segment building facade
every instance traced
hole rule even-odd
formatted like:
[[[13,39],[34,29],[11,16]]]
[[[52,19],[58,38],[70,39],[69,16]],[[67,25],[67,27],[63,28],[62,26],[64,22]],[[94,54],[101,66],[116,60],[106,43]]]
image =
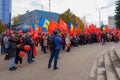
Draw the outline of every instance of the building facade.
[[[115,28],[115,21],[114,16],[109,16],[108,19],[108,26],[111,28],[109,29]]]
[[[4,0],[0,0],[0,20],[2,20],[2,1]]]
[[[3,24],[6,24],[7,25],[11,23],[11,4],[12,4],[11,0],[0,0],[0,20],[2,20]]]
[[[19,25],[14,27],[16,29],[13,29],[13,30],[17,29],[15,30],[21,30],[25,31],[25,32],[29,30],[30,25],[35,24],[39,24],[40,18],[43,17],[48,20],[50,21],[51,20],[55,20],[57,23],[59,16],[59,14],[57,13],[44,11],[38,10],[34,10],[29,12],[28,10],[25,14],[19,16]],[[12,28],[13,28],[13,27],[12,26]]]
[[[43,17],[48,20],[50,21],[52,19],[56,21],[58,21],[59,15],[58,13],[49,12],[45,11],[36,10],[29,12],[30,11],[25,12],[27,13],[22,15],[19,17],[19,23],[26,25],[37,24],[38,24],[41,17]]]

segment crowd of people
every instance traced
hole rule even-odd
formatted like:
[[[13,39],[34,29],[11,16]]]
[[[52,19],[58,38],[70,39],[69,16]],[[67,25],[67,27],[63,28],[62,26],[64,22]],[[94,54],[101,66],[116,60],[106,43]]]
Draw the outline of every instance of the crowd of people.
[[[80,45],[84,45],[89,44],[102,42],[101,43],[103,46],[105,43],[106,42],[110,42],[115,41],[113,42],[118,43],[119,39],[118,38],[118,34],[117,32],[113,34],[111,33],[109,33],[101,32],[101,34],[93,33],[84,34],[86,33],[77,34],[75,33],[72,35],[66,34],[62,34],[56,31],[54,31],[53,34],[50,34],[46,32],[38,33],[36,38],[34,40],[33,38],[33,34],[27,33],[23,33],[21,36],[19,33],[15,33],[11,34],[9,33],[1,34],[0,41],[1,39],[1,54],[8,54],[9,58],[9,70],[12,71],[17,69],[18,68],[14,65],[21,64],[22,64],[23,61],[21,56],[19,56],[19,54],[21,51],[25,51],[23,52],[27,53],[27,63],[31,64],[32,62],[33,64],[35,56],[34,53],[34,46],[36,46],[36,47],[40,45],[41,47],[41,52],[42,50],[44,54],[49,53],[47,52],[49,49],[50,53],[50,57],[48,63],[48,69],[52,68],[51,67],[52,60],[54,59],[54,63],[53,70],[57,70],[58,68],[57,64],[59,56],[60,50],[65,50],[70,53],[71,47],[78,47]],[[30,49],[29,50],[25,50],[24,47],[25,45],[29,45]]]

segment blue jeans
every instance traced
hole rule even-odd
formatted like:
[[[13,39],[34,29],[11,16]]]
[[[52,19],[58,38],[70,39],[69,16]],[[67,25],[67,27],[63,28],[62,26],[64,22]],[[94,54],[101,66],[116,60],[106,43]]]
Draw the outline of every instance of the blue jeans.
[[[32,62],[32,48],[28,51],[27,50],[28,59],[27,57],[27,62],[30,63]]]
[[[1,54],[5,53],[5,48],[4,44],[1,44]]]
[[[115,38],[115,43],[118,43],[118,38]]]
[[[13,58],[10,58],[9,63],[9,68],[12,68],[14,66],[15,62],[15,57],[11,57]]]
[[[51,67],[51,64],[54,57],[54,68],[58,67],[57,66],[58,59],[59,51],[61,50],[54,50],[52,51],[51,52],[50,59],[49,60],[48,67]]]

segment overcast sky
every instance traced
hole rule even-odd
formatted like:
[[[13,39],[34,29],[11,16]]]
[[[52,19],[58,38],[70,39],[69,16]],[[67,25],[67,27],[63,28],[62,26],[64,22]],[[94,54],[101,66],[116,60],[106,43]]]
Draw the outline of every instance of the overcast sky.
[[[96,8],[105,7],[105,8],[101,10],[102,14],[101,13],[102,22],[103,20],[104,24],[107,24],[108,22],[108,16],[113,16],[115,13],[115,1],[117,0],[51,0],[51,11],[54,12],[58,13],[62,13],[68,9],[69,7],[73,13],[82,18],[83,16],[87,16],[86,17],[87,22],[96,24],[97,26],[99,23],[99,14],[97,10],[96,9]],[[41,5],[43,5],[43,10],[48,11],[49,9],[49,0],[12,0],[12,16],[14,16],[18,14],[24,14],[27,10],[31,11],[32,10],[37,9],[41,10],[42,9]]]

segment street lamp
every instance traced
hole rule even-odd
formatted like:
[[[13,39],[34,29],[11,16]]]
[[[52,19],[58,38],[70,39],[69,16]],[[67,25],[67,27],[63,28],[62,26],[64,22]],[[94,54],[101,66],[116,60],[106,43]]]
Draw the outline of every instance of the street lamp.
[[[49,13],[51,10],[51,0],[49,0]]]
[[[104,10],[104,7],[99,7],[101,8],[96,8],[96,9],[99,13],[99,25],[101,28],[101,12],[103,8]]]
[[[43,12],[43,3],[41,6]]]

